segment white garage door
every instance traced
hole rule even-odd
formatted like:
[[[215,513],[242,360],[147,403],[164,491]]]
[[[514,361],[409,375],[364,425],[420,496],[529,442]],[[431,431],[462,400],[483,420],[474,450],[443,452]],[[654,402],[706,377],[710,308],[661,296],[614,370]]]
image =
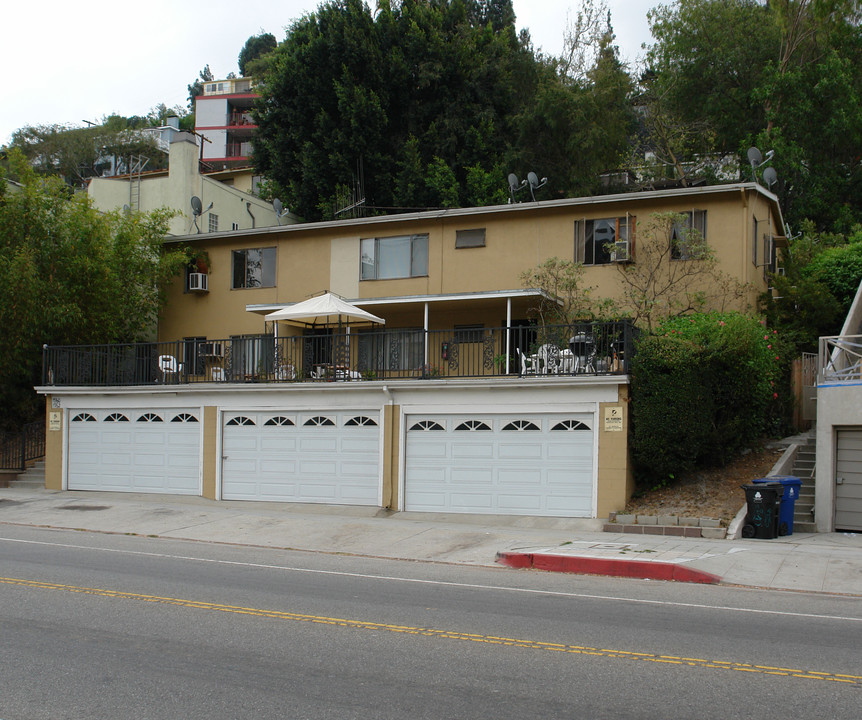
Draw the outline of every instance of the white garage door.
[[[224,414],[222,489],[222,499],[364,505],[378,505],[380,493],[380,439],[379,412],[340,411],[313,413],[266,412],[228,413]]]
[[[573,517],[591,517],[593,510],[593,445],[592,416],[587,414],[465,415],[408,415],[407,421],[405,492],[405,509],[409,511],[450,512]]]
[[[140,409],[134,410],[113,410],[71,411],[69,433],[68,485],[69,490],[98,490],[199,495],[200,491],[200,453],[201,431],[198,411],[193,409],[155,410]]]
[[[862,429],[838,430],[837,439],[835,509],[835,530],[862,531]]]

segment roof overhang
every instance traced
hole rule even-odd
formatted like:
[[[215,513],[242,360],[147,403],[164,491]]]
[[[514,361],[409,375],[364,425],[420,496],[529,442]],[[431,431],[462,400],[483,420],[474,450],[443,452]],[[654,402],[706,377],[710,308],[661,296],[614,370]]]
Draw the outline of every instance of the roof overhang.
[[[538,289],[522,289],[516,290],[482,291],[475,292],[428,295],[395,296],[390,297],[346,299],[349,303],[358,307],[376,307],[383,310],[388,306],[422,305],[451,302],[455,303],[542,297],[553,302],[560,302],[545,291]],[[299,303],[269,303],[267,304],[252,304],[246,305],[246,311],[263,316]]]

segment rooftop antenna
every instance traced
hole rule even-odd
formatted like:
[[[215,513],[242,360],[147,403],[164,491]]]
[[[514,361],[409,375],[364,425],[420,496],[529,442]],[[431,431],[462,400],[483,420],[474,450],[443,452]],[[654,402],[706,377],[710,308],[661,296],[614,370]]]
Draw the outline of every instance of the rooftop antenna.
[[[527,181],[529,184],[531,196],[534,202],[536,201],[535,196],[535,190],[539,189],[545,185],[546,185],[548,180],[547,177],[542,178],[541,182],[535,172],[530,171],[528,175]]]
[[[520,181],[515,173],[510,173],[508,176],[508,181],[510,193],[510,204],[513,204],[517,202],[515,197],[516,193],[521,191],[527,184],[528,180]]]
[[[213,206],[212,201],[205,211],[203,208],[201,199],[197,196],[191,196],[191,209],[192,207],[194,225],[198,234],[202,233],[197,221],[204,212],[208,212]]]
[[[771,189],[773,185],[777,183],[778,179],[778,176],[775,168],[770,166],[766,168],[763,172],[763,179],[769,189]]]

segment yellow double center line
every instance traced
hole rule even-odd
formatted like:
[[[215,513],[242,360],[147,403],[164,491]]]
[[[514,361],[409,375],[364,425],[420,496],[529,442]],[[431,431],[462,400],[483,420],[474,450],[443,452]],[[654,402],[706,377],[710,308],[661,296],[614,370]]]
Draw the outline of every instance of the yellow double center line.
[[[164,597],[99,588],[91,588],[14,578],[0,577],[0,583],[37,589],[54,590],[200,609],[284,620],[315,623],[359,629],[382,631],[555,652],[726,670],[835,682],[862,686],[862,676],[812,671],[799,669],[646,653],[553,643],[419,627],[397,625],[229,605],[178,598]]]

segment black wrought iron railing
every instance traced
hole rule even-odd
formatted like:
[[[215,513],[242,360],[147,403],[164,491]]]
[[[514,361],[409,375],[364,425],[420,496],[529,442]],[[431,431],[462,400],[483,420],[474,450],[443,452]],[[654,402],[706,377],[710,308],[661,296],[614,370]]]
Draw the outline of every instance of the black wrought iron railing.
[[[28,461],[44,457],[45,453],[45,424],[43,420],[27,424],[20,432],[0,432],[0,470],[25,470]]]
[[[443,330],[404,329],[339,331],[325,330],[293,336],[256,335],[214,340],[188,339],[170,342],[79,346],[45,346],[43,364],[44,385],[123,386],[209,382],[273,382],[350,381],[413,378],[426,379],[627,374],[633,346],[633,326],[628,321],[545,326],[527,325],[491,328],[469,326]]]

